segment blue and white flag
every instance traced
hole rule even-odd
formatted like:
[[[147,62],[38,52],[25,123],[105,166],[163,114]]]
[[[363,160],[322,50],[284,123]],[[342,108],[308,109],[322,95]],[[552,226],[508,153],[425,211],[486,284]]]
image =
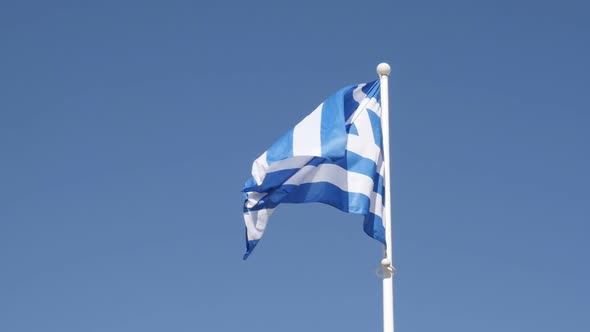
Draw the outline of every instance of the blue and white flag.
[[[355,85],[343,88],[327,99],[305,118],[276,142],[252,164],[252,177],[244,185],[244,217],[246,228],[247,248],[244,260],[248,257],[263,235],[270,217],[277,206],[281,203],[296,203],[319,202],[327,204],[349,213],[364,215],[364,231],[370,236],[385,244],[385,233],[382,218],[384,207],[384,168],[382,152],[381,112],[380,101],[380,85],[378,80],[372,82]]]

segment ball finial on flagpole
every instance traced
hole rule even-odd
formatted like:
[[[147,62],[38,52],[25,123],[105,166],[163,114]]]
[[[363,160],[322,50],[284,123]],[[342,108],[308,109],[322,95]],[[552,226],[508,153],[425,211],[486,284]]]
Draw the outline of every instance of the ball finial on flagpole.
[[[385,75],[387,76],[390,74],[391,70],[389,64],[385,63],[380,63],[377,67],[377,73],[381,76]]]

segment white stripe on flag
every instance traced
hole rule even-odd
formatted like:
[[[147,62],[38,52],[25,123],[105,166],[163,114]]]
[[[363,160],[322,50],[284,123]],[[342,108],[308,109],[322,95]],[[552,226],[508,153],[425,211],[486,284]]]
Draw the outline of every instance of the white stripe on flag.
[[[371,197],[370,198],[370,212],[382,218],[382,214],[384,206],[383,205],[383,198],[381,194],[373,192]]]
[[[289,169],[297,169],[302,167],[306,165],[310,160],[315,157],[301,156],[298,156],[290,158],[274,162],[268,167],[267,172],[268,173]]]
[[[293,134],[293,156],[321,156],[321,125],[323,102],[310,114],[294,127]]]
[[[260,185],[266,175],[268,167],[269,166],[267,160],[267,152],[265,151],[262,155],[253,162],[252,167],[252,176],[258,185]]]
[[[370,141],[363,137],[358,136],[349,134],[348,136],[347,145],[346,149],[359,155],[363,157],[371,160],[377,163],[379,159],[380,155],[380,149],[378,145],[372,143],[373,139],[371,137]]]
[[[358,113],[358,117],[355,119],[354,124],[357,130],[359,137],[363,137],[367,142],[374,142],[372,125],[370,120],[369,115],[367,110],[364,110]]]
[[[379,102],[374,98],[369,98],[371,99],[367,99],[365,104],[363,107],[370,111],[372,111],[377,115],[380,117],[381,117],[381,107]]]
[[[248,211],[244,213],[244,218],[247,229],[247,236],[248,240],[259,240],[262,236],[270,216],[274,211],[274,209],[261,209],[263,210],[252,211]]]
[[[321,164],[317,166],[313,166],[309,165],[304,167],[285,182],[284,185],[299,185],[309,183],[328,182],[338,187],[344,191],[364,194],[370,197],[370,195],[373,191],[374,185],[373,181],[370,177],[360,173],[352,172],[348,171],[337,165],[331,164]]]

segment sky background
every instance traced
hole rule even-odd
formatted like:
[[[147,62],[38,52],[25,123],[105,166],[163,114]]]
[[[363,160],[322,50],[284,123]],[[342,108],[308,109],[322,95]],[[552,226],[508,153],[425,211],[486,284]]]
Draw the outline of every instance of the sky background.
[[[345,85],[377,79],[375,67],[381,61],[390,62],[394,262],[399,272],[395,280],[396,330],[401,332],[442,331],[465,332],[590,331],[590,241],[590,83],[590,26],[588,1],[258,1],[5,1],[0,1],[0,330],[8,332],[43,331],[75,332],[164,331],[380,331],[382,326],[381,283],[373,273],[381,258],[381,246],[362,232],[362,218],[319,204],[280,206],[255,252],[245,263],[241,186],[249,176],[252,161],[328,96]]]

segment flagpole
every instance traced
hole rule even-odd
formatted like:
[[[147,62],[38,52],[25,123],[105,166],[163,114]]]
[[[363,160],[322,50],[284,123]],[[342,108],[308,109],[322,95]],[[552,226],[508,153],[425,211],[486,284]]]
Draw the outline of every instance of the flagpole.
[[[383,161],[385,169],[384,179],[385,193],[385,209],[383,215],[384,219],[385,237],[386,243],[384,257],[381,263],[382,267],[383,297],[383,308],[384,332],[394,332],[393,284],[393,278],[395,271],[392,265],[392,244],[391,221],[391,188],[390,165],[390,155],[389,114],[388,77],[391,71],[390,66],[386,63],[380,63],[377,67],[377,72],[380,78],[380,101],[382,113],[383,157]]]

